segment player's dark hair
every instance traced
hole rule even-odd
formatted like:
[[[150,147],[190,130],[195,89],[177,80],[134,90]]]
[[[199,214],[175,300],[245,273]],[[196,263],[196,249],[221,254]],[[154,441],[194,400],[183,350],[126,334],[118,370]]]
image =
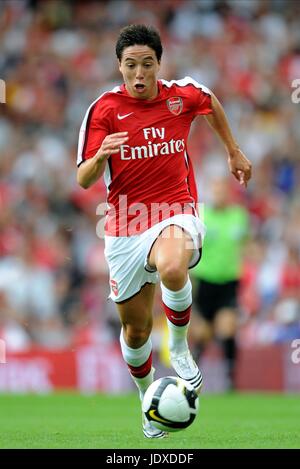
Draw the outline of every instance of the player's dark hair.
[[[117,57],[121,62],[123,50],[128,47],[135,45],[146,45],[155,51],[156,57],[159,63],[160,62],[163,50],[161,42],[160,36],[156,29],[152,27],[141,24],[133,24],[123,28],[120,33],[116,45],[116,53]]]

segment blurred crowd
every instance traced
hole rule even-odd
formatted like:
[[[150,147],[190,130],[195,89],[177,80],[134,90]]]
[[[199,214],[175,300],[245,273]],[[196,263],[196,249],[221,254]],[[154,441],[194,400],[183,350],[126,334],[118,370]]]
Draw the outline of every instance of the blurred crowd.
[[[242,345],[280,342],[300,337],[300,104],[292,102],[293,80],[300,79],[300,3],[286,0],[163,0],[157,1],[137,0],[78,1],[56,0],[0,0],[0,78],[6,81],[6,104],[0,104],[0,332],[10,350],[22,350],[32,346],[71,347],[84,343],[115,340],[120,332],[114,303],[109,300],[108,272],[103,253],[103,240],[96,236],[97,205],[105,200],[105,189],[102,180],[86,192],[76,184],[76,154],[79,128],[87,108],[100,94],[121,82],[114,50],[115,42],[121,27],[134,22],[153,24],[161,33],[164,49],[160,77],[169,80],[190,76],[212,89],[224,106],[237,140],[246,155],[253,162],[253,178],[246,192],[230,175],[236,203],[241,203],[249,211],[251,230],[244,252],[240,296],[240,341]],[[228,172],[225,151],[205,121],[198,119],[193,125],[189,143],[198,181],[200,202],[209,203],[211,177]],[[161,311],[158,298],[155,308],[158,318]]]

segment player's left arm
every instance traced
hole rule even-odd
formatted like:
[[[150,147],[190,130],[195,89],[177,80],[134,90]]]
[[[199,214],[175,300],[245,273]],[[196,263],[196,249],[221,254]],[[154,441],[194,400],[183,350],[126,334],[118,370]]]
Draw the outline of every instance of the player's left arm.
[[[211,126],[222,141],[226,148],[228,155],[228,163],[230,171],[241,184],[247,187],[247,184],[251,177],[252,166],[250,161],[246,157],[239,147],[232,133],[224,110],[221,104],[213,93],[211,93],[212,113],[205,116],[206,119]]]

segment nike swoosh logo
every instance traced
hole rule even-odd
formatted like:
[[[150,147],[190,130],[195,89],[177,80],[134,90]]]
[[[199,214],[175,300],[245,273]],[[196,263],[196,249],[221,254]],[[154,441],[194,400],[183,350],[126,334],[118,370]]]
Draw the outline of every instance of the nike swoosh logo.
[[[132,112],[129,113],[124,115],[117,114],[117,118],[120,120],[121,120],[131,115],[132,114],[134,113]]]
[[[153,409],[149,411],[149,414],[152,419],[162,423],[166,423],[166,424],[170,423],[170,421],[163,419],[156,415],[156,411]]]

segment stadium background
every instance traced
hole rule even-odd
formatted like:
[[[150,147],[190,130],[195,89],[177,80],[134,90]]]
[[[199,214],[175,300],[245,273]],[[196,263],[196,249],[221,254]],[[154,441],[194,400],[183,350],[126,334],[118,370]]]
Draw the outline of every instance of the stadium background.
[[[108,300],[108,273],[103,254],[103,240],[96,237],[96,206],[105,200],[103,181],[84,192],[76,183],[76,153],[79,127],[87,107],[104,91],[121,81],[113,48],[120,28],[128,23],[139,22],[154,24],[161,32],[164,50],[160,77],[167,79],[177,79],[189,75],[212,89],[222,102],[241,147],[253,164],[253,178],[246,192],[232,180],[235,199],[247,208],[251,221],[251,231],[245,254],[240,300],[239,357],[237,387],[244,390],[300,391],[300,365],[292,361],[292,341],[300,338],[300,200],[299,187],[300,104],[292,102],[292,81],[300,77],[300,2],[277,0],[270,1],[164,0],[159,1],[133,0],[87,2],[75,1],[1,0],[0,5],[0,78],[6,81],[6,104],[0,104],[0,336],[6,345],[6,363],[0,364],[0,392],[46,392],[59,388],[77,388],[83,391],[125,392],[134,389],[119,353],[119,325],[113,303]],[[198,120],[192,129],[189,145],[198,181],[200,201],[210,201],[209,182],[212,176],[227,172],[225,152],[207,125]],[[217,348],[211,348],[203,362],[207,393],[224,390],[222,359]],[[153,337],[158,373],[165,373],[166,369],[159,359],[162,315],[158,297],[155,307],[155,328]]]

